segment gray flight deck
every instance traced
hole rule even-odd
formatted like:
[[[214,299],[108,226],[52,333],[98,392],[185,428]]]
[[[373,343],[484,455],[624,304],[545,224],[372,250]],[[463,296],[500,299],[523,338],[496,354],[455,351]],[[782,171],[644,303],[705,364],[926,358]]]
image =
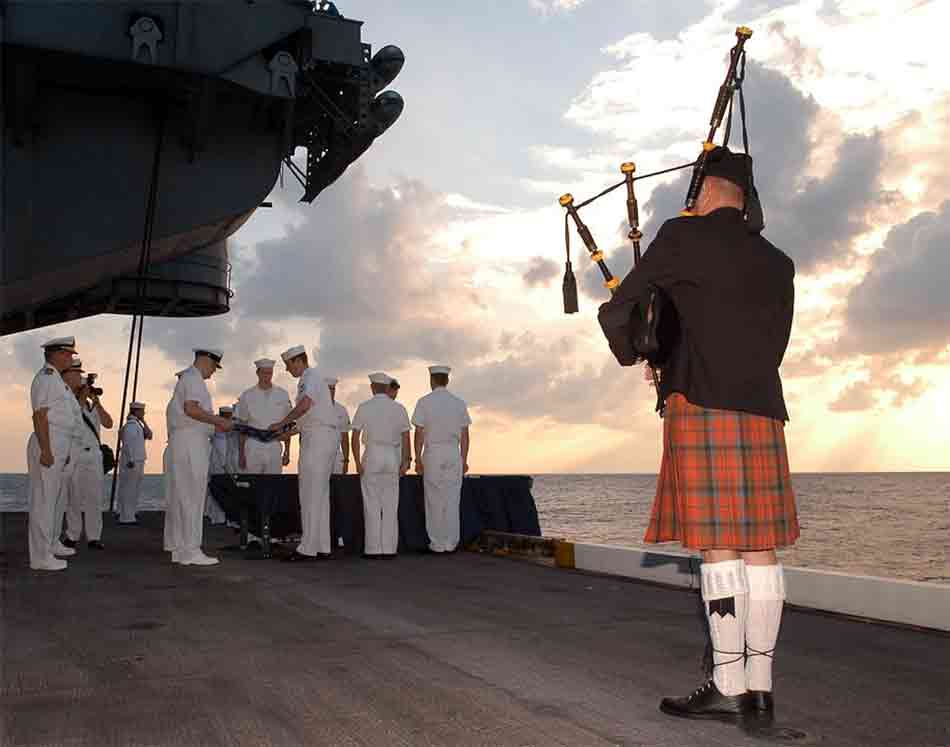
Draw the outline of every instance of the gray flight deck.
[[[446,557],[413,555],[373,562],[352,557],[302,565],[246,560],[226,552],[216,568],[175,567],[161,550],[160,514],[145,515],[145,527],[105,527],[106,552],[82,551],[65,572],[39,573],[26,568],[25,514],[5,514],[2,519],[0,622],[0,745],[28,745],[545,745],[640,745],[659,746],[795,744],[850,745],[950,745],[950,636],[792,611],[786,612],[776,665],[778,721],[771,734],[747,734],[734,725],[673,720],[656,710],[661,694],[683,694],[699,683],[700,638],[696,598],[692,593],[469,553]],[[206,530],[210,550],[234,541],[229,530]]]

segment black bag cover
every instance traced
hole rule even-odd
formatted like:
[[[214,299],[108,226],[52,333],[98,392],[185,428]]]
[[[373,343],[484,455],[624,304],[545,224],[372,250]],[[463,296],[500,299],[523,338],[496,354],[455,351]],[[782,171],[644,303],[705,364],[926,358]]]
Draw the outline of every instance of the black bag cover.
[[[630,366],[645,362],[656,367],[664,365],[668,360],[679,338],[680,330],[678,317],[673,303],[661,288],[651,285],[648,289],[644,298],[620,302],[611,300],[600,307],[598,319],[613,354],[622,366]]]
[[[103,470],[104,474],[107,474],[113,470],[115,466],[115,457],[112,448],[105,444],[100,444],[101,454],[102,452]]]

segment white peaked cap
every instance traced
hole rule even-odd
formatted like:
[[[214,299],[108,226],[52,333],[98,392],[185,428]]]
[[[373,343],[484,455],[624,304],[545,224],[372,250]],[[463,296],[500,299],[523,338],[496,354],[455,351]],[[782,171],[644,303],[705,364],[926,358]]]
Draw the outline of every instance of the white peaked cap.
[[[443,374],[447,375],[452,371],[451,367],[443,365],[435,365],[427,367],[430,374]]]
[[[130,408],[130,409],[134,410],[135,409],[142,409],[142,410],[146,409],[146,405],[144,403],[135,401],[137,402],[135,402],[131,403]]]
[[[254,364],[257,369],[266,368],[274,368],[276,361],[273,359],[263,358],[255,361]]]
[[[55,348],[71,349],[75,348],[75,340],[74,336],[68,336],[66,337],[54,338],[42,344],[42,349]]]
[[[230,405],[226,405],[219,407],[219,413],[233,413],[233,407]]]
[[[223,357],[223,352],[219,349],[203,347],[204,348],[194,348],[193,351],[195,355],[203,355],[210,358],[214,361],[218,368],[221,368],[221,361]]]
[[[380,384],[387,385],[391,383],[392,379],[388,374],[381,372],[376,372],[369,375],[369,379],[372,384]]]
[[[286,362],[298,356],[306,353],[306,348],[302,345],[297,345],[285,350],[281,355],[282,360]]]
[[[327,377],[326,376],[325,381],[328,385],[329,386],[335,386],[339,383],[339,379],[335,377]]]

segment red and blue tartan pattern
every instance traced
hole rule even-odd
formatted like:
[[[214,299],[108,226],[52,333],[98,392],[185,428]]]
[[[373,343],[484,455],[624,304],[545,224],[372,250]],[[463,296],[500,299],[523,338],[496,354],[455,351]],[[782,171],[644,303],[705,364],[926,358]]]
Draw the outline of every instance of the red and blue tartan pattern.
[[[666,400],[663,456],[651,518],[645,537],[648,543],[675,541],[690,549],[728,549],[740,551],[766,550],[793,544],[800,533],[784,435],[784,424],[778,420],[742,412],[704,408],[689,403],[682,394],[675,393]]]

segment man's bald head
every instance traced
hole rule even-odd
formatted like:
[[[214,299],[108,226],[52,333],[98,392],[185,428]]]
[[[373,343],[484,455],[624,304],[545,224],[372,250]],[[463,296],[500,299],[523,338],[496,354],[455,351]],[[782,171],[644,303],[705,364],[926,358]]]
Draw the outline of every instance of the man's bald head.
[[[703,181],[703,186],[693,212],[697,215],[705,215],[721,208],[735,208],[740,210],[744,208],[745,200],[742,188],[731,181],[720,177],[707,175]]]

